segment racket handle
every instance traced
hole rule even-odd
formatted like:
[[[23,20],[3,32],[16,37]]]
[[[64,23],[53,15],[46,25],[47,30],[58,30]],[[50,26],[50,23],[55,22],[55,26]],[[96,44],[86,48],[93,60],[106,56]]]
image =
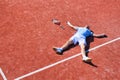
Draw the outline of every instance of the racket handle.
[[[61,28],[64,30],[65,29],[64,26],[60,25],[60,29]]]

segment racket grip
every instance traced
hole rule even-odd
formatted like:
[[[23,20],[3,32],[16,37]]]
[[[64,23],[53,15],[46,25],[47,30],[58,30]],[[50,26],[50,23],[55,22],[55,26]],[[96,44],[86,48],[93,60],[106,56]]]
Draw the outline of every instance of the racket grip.
[[[64,30],[65,29],[64,26],[60,25],[60,29],[61,28]]]

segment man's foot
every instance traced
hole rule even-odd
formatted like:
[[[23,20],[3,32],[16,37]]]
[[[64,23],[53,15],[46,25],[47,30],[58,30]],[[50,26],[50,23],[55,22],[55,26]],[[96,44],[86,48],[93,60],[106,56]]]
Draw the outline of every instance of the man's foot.
[[[53,47],[53,49],[57,54],[62,55],[63,54],[63,50],[61,48]]]
[[[83,59],[81,59],[85,62],[91,62],[93,60],[91,58],[87,57],[83,57]]]

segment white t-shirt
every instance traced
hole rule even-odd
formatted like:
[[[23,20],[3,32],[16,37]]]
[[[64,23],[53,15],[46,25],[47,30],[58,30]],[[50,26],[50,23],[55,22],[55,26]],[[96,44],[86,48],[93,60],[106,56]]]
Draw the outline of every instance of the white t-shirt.
[[[81,28],[76,28],[77,32],[70,38],[73,42],[75,44],[79,43],[79,45],[82,43],[86,45],[87,45],[86,41],[86,37],[91,36],[93,35],[93,31],[92,33],[88,28],[83,28],[79,27]]]
[[[93,35],[93,31],[92,33],[88,28],[80,28],[82,27],[75,29],[78,31],[73,35],[77,37],[81,37],[85,38],[89,36],[92,36]]]

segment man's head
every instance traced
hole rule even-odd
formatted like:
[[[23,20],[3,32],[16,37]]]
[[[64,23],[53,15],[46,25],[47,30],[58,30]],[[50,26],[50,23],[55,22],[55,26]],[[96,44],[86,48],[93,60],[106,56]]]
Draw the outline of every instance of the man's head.
[[[87,25],[86,24],[85,28],[89,29],[91,28]]]

